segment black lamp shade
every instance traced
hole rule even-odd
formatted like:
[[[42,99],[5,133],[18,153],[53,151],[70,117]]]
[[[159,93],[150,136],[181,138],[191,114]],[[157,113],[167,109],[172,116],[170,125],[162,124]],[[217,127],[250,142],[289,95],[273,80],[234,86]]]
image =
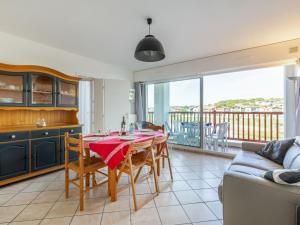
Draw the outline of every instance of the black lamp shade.
[[[137,46],[135,52],[135,58],[138,60],[146,62],[154,62],[159,61],[165,58],[165,53],[162,44],[152,35],[146,35],[145,38],[140,41]]]

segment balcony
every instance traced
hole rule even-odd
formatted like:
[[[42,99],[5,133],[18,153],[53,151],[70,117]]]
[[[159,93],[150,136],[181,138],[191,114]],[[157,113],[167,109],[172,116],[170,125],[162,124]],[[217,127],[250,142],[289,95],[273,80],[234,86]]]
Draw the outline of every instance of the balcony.
[[[214,125],[224,122],[229,122],[228,135],[228,140],[237,141],[246,141],[261,142],[265,142],[276,139],[280,139],[284,137],[284,112],[236,112],[205,111],[203,114],[203,124],[210,123]],[[189,123],[199,125],[201,114],[198,112],[169,112],[168,118],[168,122],[171,130],[175,132],[176,123]],[[154,122],[154,112],[148,112],[147,119],[150,122]]]

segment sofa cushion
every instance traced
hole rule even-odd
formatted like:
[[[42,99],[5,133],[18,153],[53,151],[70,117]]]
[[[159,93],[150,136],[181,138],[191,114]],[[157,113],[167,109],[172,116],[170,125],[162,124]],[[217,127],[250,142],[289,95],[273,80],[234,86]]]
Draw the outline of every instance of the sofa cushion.
[[[251,167],[243,165],[231,165],[229,169],[228,170],[242,173],[246,174],[251,175],[262,177],[263,177],[266,172],[266,170],[258,169],[260,168]]]
[[[294,144],[295,140],[296,139],[288,139],[284,140],[277,140],[269,142],[265,147],[256,153],[267,158],[277,163],[282,165],[285,157],[286,153],[290,147]]]
[[[296,168],[300,168],[300,157],[299,160],[296,160],[300,154],[300,146],[297,145],[299,144],[294,143],[288,150],[285,156],[283,163],[283,167],[286,169],[290,169],[291,167]]]
[[[283,168],[280,164],[278,164],[259,155],[253,152],[245,151],[241,151],[243,152],[238,153],[234,160],[232,161],[232,165],[242,165],[259,169],[267,171],[270,170],[278,169]]]
[[[300,186],[300,169],[276,169],[278,170],[268,171],[266,172],[264,176],[267,179],[276,183],[295,186]]]

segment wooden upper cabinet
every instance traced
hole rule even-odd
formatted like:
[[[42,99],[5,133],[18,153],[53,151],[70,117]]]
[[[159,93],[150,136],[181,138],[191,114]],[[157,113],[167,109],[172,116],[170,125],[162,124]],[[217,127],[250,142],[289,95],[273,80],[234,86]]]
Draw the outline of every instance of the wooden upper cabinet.
[[[32,106],[55,106],[55,77],[52,76],[47,74],[37,73],[31,73],[29,77],[29,85],[30,89],[29,96],[29,105]]]
[[[60,72],[49,68],[38,66],[18,66],[3,64],[0,63],[0,106],[23,106],[54,107],[58,106],[65,107],[71,107],[78,108],[78,83],[80,78],[66,75]]]
[[[26,106],[27,94],[26,96],[27,90],[27,84],[26,80],[27,78],[26,73],[16,73],[12,72],[0,71],[0,105],[7,106],[11,105],[14,106]]]
[[[72,107],[77,107],[78,103],[78,84],[70,81],[66,81],[61,79],[58,79],[57,82],[57,86],[58,90],[57,95],[57,106]]]

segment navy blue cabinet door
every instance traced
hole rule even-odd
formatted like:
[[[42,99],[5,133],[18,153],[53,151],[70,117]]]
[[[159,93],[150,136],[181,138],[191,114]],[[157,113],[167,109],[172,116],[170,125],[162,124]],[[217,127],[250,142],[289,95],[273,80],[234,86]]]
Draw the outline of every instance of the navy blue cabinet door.
[[[29,145],[28,141],[22,141],[20,142],[16,142],[6,143],[0,144],[0,180],[8,179],[9,178],[28,173],[29,171]]]
[[[32,140],[31,144],[32,158],[32,169],[33,171],[43,169],[57,165],[59,165],[60,158],[59,155],[59,139],[58,137],[56,138],[48,138],[36,140]]]
[[[61,159],[60,161],[62,165],[65,161],[65,152],[64,141],[64,137],[61,137],[61,142],[60,140],[61,146]],[[70,151],[69,154],[69,161],[74,161],[78,160],[78,156],[77,152]],[[74,134],[76,135],[69,135],[72,137],[79,138],[79,134]]]

